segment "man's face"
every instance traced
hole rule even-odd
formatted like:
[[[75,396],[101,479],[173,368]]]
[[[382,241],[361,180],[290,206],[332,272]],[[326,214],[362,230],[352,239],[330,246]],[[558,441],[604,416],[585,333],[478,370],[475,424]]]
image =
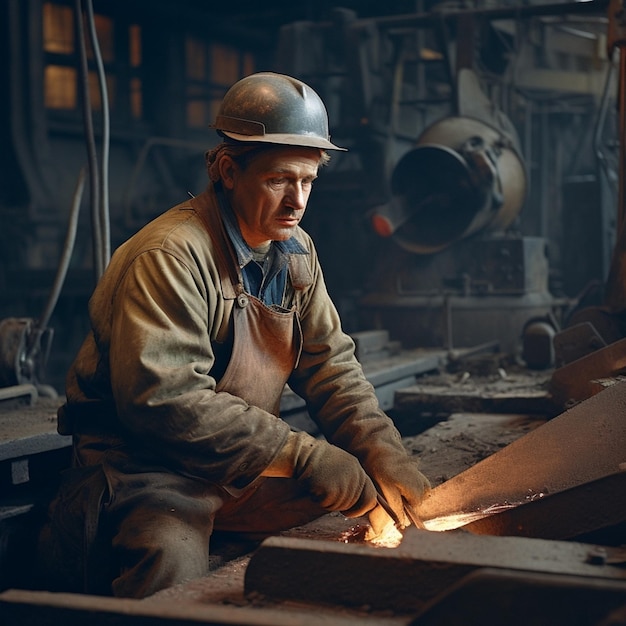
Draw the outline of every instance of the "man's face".
[[[317,148],[283,147],[273,148],[254,157],[244,170],[233,161],[226,177],[222,176],[223,183],[228,191],[232,207],[237,217],[243,237],[250,247],[258,247],[272,240],[286,240],[290,238],[304,214],[313,183],[316,178],[321,155]]]

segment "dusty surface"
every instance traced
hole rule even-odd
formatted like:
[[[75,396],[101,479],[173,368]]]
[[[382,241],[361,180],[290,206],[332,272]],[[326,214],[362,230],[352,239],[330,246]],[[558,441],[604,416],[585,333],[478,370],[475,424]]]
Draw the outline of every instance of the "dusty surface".
[[[545,423],[546,418],[540,415],[506,414],[493,414],[483,413],[479,414],[457,413],[417,436],[402,438],[408,451],[419,458],[422,470],[429,478],[434,487],[470,467]]]
[[[395,407],[401,412],[410,413],[428,413],[451,414],[461,412],[471,412],[554,414],[558,411],[548,391],[550,372],[535,372],[512,366],[506,369],[498,366],[492,374],[483,375],[472,372],[471,368],[452,373],[447,372],[420,377],[417,384],[398,390],[395,397]]]
[[[0,443],[42,434],[56,433],[56,411],[64,400],[60,398],[39,398],[35,404],[31,406],[25,405],[9,409],[2,409],[0,403]]]
[[[195,602],[205,605],[221,605],[243,610],[253,608],[288,612],[294,620],[294,624],[299,623],[298,617],[310,617],[312,613],[319,618],[319,623],[331,623],[338,619],[360,623],[374,624],[378,626],[396,626],[410,623],[412,616],[404,614],[397,615],[392,611],[370,611],[367,607],[355,608],[315,605],[314,607],[300,602],[276,601],[256,594],[245,594],[244,589],[245,571],[253,553],[247,553],[226,563],[204,578],[164,590],[144,600],[150,603],[169,602],[186,603]],[[344,537],[353,533],[356,527],[368,525],[366,519],[350,520],[338,514],[330,514],[313,523],[284,532],[281,536],[298,537],[323,541],[344,541]],[[371,546],[372,550],[382,549]]]

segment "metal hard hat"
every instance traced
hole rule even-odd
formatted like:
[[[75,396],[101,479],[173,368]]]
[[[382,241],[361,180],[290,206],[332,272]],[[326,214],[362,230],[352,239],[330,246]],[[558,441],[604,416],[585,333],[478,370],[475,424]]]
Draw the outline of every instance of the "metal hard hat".
[[[296,146],[313,147],[328,150],[347,150],[330,143],[327,111],[319,95],[310,87],[301,81],[286,75],[268,72],[261,72],[249,76],[240,80],[229,89],[224,98],[212,127],[228,138],[244,142],[258,142]]]

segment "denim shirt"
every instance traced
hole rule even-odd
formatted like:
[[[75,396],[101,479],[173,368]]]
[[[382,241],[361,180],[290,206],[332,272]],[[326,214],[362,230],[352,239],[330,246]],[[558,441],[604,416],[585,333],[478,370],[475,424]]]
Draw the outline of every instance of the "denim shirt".
[[[254,260],[252,250],[243,238],[235,214],[221,191],[217,193],[226,231],[233,245],[242,275],[245,291],[261,300],[266,306],[277,305],[282,305],[288,273],[288,262],[291,254],[308,254],[307,250],[293,237],[285,241],[272,241],[265,263],[261,264]]]

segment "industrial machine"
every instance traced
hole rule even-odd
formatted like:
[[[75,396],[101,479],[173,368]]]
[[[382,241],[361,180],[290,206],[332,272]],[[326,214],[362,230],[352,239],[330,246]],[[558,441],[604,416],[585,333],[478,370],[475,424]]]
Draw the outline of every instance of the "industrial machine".
[[[551,129],[541,126],[539,138],[535,118],[547,116],[517,84],[515,54],[529,58],[529,54],[515,48],[515,20],[522,20],[574,10],[565,6],[529,6],[522,9],[486,9],[456,14],[454,10],[382,19],[358,19],[349,11],[337,10],[330,21],[322,24],[300,22],[283,28],[278,60],[280,69],[303,76],[323,94],[336,125],[332,132],[351,149],[347,157],[319,179],[317,211],[339,212],[348,234],[342,239],[328,228],[319,232],[321,258],[339,258],[337,249],[350,249],[330,283],[331,291],[346,294],[349,274],[353,282],[365,273],[354,308],[361,328],[389,329],[393,339],[408,347],[437,346],[447,349],[493,344],[504,354],[521,355],[531,368],[547,368],[554,365],[552,338],[560,328],[561,319],[579,294],[560,285],[569,281],[569,259],[583,242],[569,235],[570,207],[558,207],[544,198],[553,196],[563,172],[555,169],[545,140]],[[510,46],[501,56],[493,47],[486,53],[481,46],[491,36]],[[563,211],[563,224],[554,225],[549,212]],[[364,214],[373,239],[362,234]],[[574,11],[586,12],[598,8],[580,5]],[[589,248],[589,266],[598,252]]]
[[[371,220],[378,235],[390,238],[397,246],[377,268],[373,288],[362,300],[364,315],[371,323],[394,329],[395,338],[410,346],[442,345],[449,349],[497,341],[502,351],[513,354],[519,351],[523,329],[530,319],[550,316],[557,305],[548,288],[547,242],[543,238],[523,236],[510,230],[526,199],[527,175],[514,129],[503,114],[493,109],[482,95],[475,74],[469,69],[459,72],[457,115],[444,118],[432,124],[419,135],[415,146],[403,155],[391,173],[391,201],[373,211]]]

